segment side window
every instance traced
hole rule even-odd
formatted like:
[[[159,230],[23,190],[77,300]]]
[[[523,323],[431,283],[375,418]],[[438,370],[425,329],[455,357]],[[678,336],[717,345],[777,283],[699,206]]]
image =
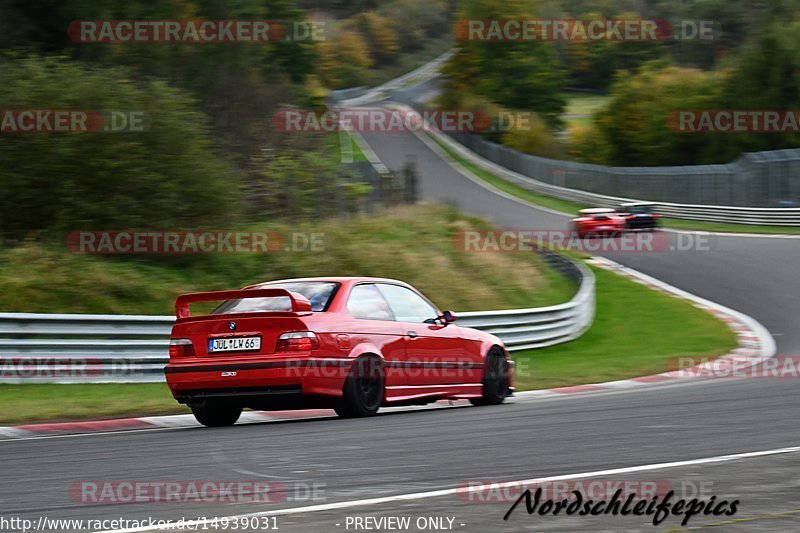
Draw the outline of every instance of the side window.
[[[397,321],[406,322],[421,323],[438,317],[438,311],[424,299],[412,290],[398,285],[382,284],[378,284],[379,289],[389,303],[391,309]]]
[[[370,284],[356,285],[350,293],[347,305],[348,310],[354,318],[373,320],[393,321],[394,318],[385,299],[375,286]]]

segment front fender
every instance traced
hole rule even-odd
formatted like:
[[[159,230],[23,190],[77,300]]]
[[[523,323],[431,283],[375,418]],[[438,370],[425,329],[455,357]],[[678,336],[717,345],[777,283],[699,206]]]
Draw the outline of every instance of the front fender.
[[[485,364],[486,358],[491,350],[495,347],[499,347],[503,352],[509,364],[509,391],[514,392],[514,362],[507,348],[501,339],[493,335],[481,331],[468,328],[462,328],[468,330],[475,332],[474,341],[478,344],[482,360]]]

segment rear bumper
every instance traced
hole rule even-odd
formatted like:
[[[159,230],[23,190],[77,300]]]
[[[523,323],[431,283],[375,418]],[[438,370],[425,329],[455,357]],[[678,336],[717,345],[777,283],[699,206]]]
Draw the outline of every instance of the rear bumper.
[[[643,217],[628,219],[627,224],[628,229],[650,229],[655,228],[659,226],[659,218]]]
[[[352,360],[347,358],[320,358],[298,357],[281,359],[260,360],[253,358],[224,362],[206,359],[182,362],[172,362],[165,367],[166,381],[173,395],[180,402],[189,404],[209,399],[236,398],[243,403],[259,404],[267,401],[297,398],[304,396],[340,397]]]
[[[625,231],[629,227],[625,226],[616,228],[599,230],[600,229],[579,229],[577,232],[579,238],[584,238],[588,236],[612,236],[620,233]]]

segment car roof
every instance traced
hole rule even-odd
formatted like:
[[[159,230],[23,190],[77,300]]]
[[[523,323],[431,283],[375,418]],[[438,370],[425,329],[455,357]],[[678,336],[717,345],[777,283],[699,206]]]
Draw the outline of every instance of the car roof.
[[[318,277],[298,278],[284,279],[262,282],[248,286],[248,288],[270,284],[283,283],[314,282],[326,282],[333,283],[352,284],[366,282],[381,282],[405,285],[409,285],[407,283],[397,280],[386,278],[351,276],[340,276],[338,277]]]
[[[584,209],[580,211],[581,216],[582,215],[605,214],[611,214],[617,212],[613,209],[609,208],[592,208],[590,209]]]

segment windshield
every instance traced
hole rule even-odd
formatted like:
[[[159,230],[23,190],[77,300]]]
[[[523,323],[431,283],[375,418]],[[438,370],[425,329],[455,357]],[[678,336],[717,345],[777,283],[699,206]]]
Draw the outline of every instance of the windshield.
[[[321,312],[327,309],[333,295],[339,284],[331,282],[291,282],[289,283],[271,283],[258,285],[250,288],[281,288],[301,294],[311,302],[312,311]],[[287,297],[269,297],[267,298],[254,298],[231,300],[225,302],[212,312],[212,314],[221,314],[278,311],[291,312],[291,300]]]

